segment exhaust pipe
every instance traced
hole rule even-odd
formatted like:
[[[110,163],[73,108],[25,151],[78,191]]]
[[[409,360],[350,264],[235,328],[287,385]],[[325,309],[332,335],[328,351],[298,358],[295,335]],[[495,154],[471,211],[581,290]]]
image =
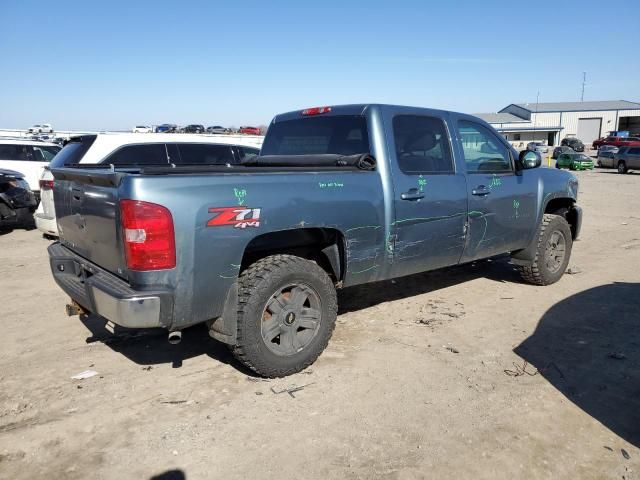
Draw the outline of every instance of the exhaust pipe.
[[[180,331],[173,331],[168,333],[168,342],[173,345],[178,345],[181,341],[182,336],[182,332]]]

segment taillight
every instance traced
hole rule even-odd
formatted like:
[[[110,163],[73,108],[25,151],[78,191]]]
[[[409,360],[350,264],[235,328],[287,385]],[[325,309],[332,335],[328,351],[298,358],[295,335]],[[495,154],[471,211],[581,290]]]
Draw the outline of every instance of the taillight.
[[[326,106],[324,107],[315,107],[306,109],[302,111],[302,115],[304,116],[308,116],[322,114],[331,112],[331,107]]]
[[[176,266],[175,240],[173,222],[170,211],[163,206],[148,202],[124,199],[120,201],[121,225],[122,223],[126,259],[128,268],[132,270],[144,271],[166,269],[170,269]]]
[[[40,189],[42,190],[53,189],[54,185],[54,180],[41,180],[39,181]]]

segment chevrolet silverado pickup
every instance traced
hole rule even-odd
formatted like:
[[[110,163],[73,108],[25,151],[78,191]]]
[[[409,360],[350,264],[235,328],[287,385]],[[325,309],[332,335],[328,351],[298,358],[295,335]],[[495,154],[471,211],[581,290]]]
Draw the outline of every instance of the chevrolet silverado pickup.
[[[577,204],[578,182],[571,172],[542,168],[538,152],[517,152],[490,125],[473,116],[440,110],[373,104],[311,108],[278,115],[271,121],[260,154],[237,164],[218,165],[150,164],[119,168],[106,158],[94,167],[78,162],[53,169],[55,206],[60,240],[48,247],[53,278],[72,300],[67,309],[70,314],[92,312],[117,325],[132,328],[163,327],[169,332],[169,340],[179,340],[181,329],[206,321],[211,336],[229,345],[237,359],[262,376],[279,378],[299,371],[312,364],[329,343],[338,311],[336,288],[374,282],[508,254],[526,281],[540,286],[555,283],[564,274],[583,216]]]

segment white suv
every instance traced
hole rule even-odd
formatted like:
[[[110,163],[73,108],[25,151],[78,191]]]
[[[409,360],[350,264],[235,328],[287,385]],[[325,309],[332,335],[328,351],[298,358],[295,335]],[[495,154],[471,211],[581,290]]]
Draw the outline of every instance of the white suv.
[[[248,137],[241,135],[201,135],[181,134],[135,133],[123,134],[102,134],[73,137],[51,163],[49,168],[58,168],[66,165],[79,164],[94,164],[103,163],[123,167],[177,164],[229,164],[240,163],[243,159],[259,154],[264,137]],[[54,178],[49,169],[45,169],[40,180],[41,192],[41,202],[35,214],[36,227],[47,236],[58,236],[53,195]]]
[[[39,184],[39,179],[43,170],[60,150],[60,146],[55,144],[39,141],[15,139],[3,139],[0,136],[0,168],[8,169],[17,171],[23,174],[31,189],[37,195],[40,189]]]

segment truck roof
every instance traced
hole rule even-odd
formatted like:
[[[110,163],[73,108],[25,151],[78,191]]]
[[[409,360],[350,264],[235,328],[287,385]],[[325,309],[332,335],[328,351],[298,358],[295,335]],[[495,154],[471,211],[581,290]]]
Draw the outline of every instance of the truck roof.
[[[370,103],[366,104],[329,105],[323,105],[319,108],[330,108],[329,112],[320,114],[324,116],[339,115],[364,115],[367,110],[373,108],[413,111],[438,112],[443,113],[448,111],[444,110],[413,106],[386,104],[374,103]],[[305,108],[300,109],[276,115],[272,121],[275,122],[289,120],[300,117]]]

